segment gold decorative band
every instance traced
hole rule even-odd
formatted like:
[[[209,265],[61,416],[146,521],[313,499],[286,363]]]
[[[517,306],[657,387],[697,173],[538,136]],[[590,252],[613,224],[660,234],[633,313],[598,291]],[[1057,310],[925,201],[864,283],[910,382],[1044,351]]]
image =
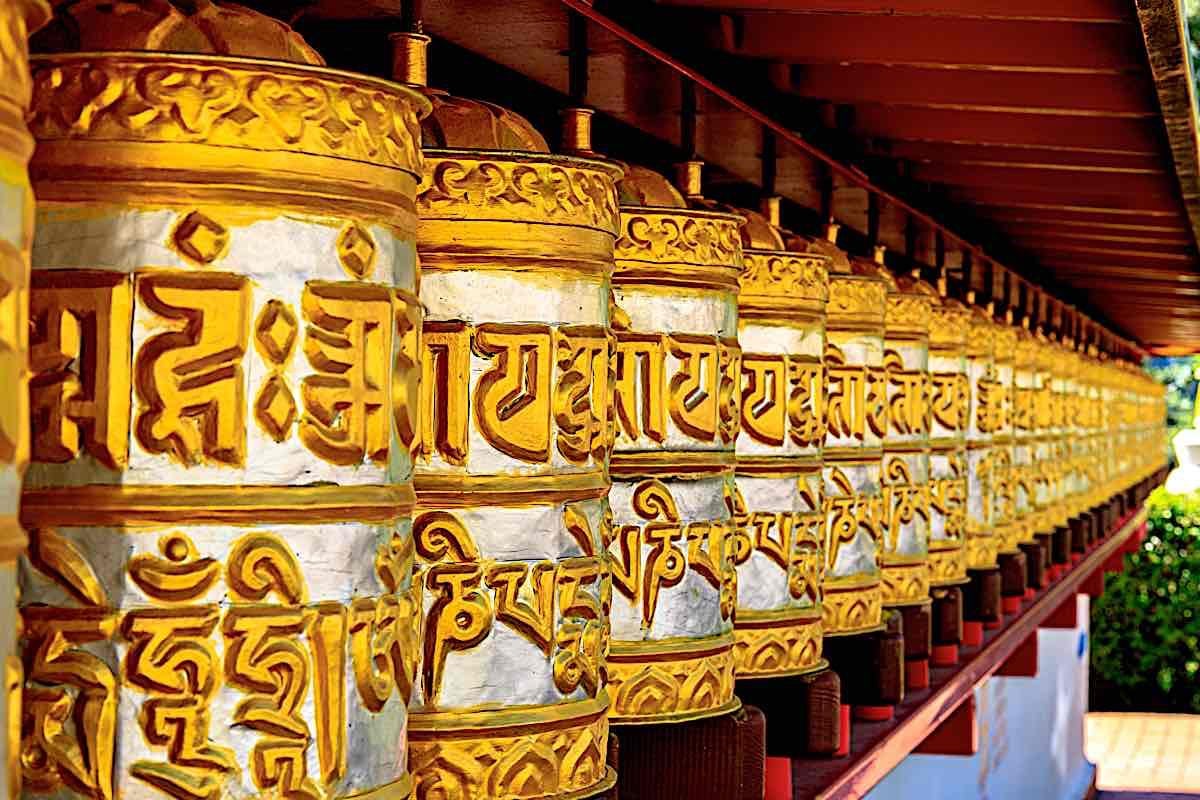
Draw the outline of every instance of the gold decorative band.
[[[29,527],[86,525],[145,525],[183,523],[203,524],[338,522],[389,522],[412,512],[416,496],[408,483],[383,486],[346,486],[332,485],[289,487],[218,486],[93,486],[26,490],[22,495],[21,521]]]
[[[622,206],[621,211],[620,231],[614,253],[617,263],[615,283],[639,282],[658,283],[657,279],[664,271],[674,273],[677,279],[686,280],[688,271],[694,271],[703,276],[696,285],[710,285],[714,280],[719,287],[731,286],[732,292],[738,290],[738,275],[743,263],[740,229],[745,218],[731,214],[687,209]]]
[[[667,477],[672,476],[694,478],[731,473],[736,461],[735,454],[727,450],[715,451],[665,451],[623,452],[612,453],[610,460],[610,474],[614,477]]]
[[[734,654],[735,672],[738,677],[774,677],[806,674],[824,669],[829,665],[822,657],[822,635],[823,627],[819,607],[812,610],[817,616],[790,613],[786,616],[768,615],[759,618],[753,612],[739,611],[736,620]]]
[[[726,265],[705,265],[699,266],[686,263],[660,263],[624,262],[617,260],[612,284],[619,287],[648,286],[695,289],[731,293],[736,293],[738,289],[737,274],[734,267]]]
[[[435,234],[444,228],[438,221],[521,222],[523,234],[539,225],[584,227],[603,232],[610,238],[617,234],[620,217],[615,182],[624,172],[616,162],[529,152],[509,152],[428,148],[424,150],[425,174],[417,193],[417,205],[422,221],[422,241],[451,241]],[[432,240],[426,238],[426,227],[434,235]]]
[[[1002,539],[996,532],[990,532],[986,535],[981,534],[977,535],[968,532],[965,547],[967,554],[967,563],[968,569],[984,570],[997,567],[997,558]]]
[[[748,249],[744,253],[739,300],[739,316],[744,316],[744,312],[783,313],[787,316],[799,307],[813,310],[820,316],[824,316],[824,306],[828,296],[828,259],[822,255]]]
[[[607,695],[596,700],[557,706],[543,706],[531,709],[414,714],[409,720],[409,757],[419,799],[443,797],[474,797],[521,798],[529,800],[589,797],[614,785],[615,773],[605,766],[609,722],[605,714]]]
[[[834,446],[824,448],[822,452],[823,461],[828,466],[836,465],[841,466],[860,464],[877,464],[883,458],[883,451],[881,447],[860,447]]]
[[[931,543],[928,562],[929,572],[929,581],[931,586],[948,586],[966,583],[969,579],[967,575],[968,561],[968,551],[963,542],[955,540],[948,542]]]
[[[609,716],[613,724],[644,724],[669,721],[682,721],[727,714],[741,706],[734,694],[734,634],[730,632],[716,637],[635,642],[612,641],[608,660],[609,690],[614,701]]]
[[[806,474],[820,471],[822,464],[820,454],[795,456],[751,456],[741,455],[737,457],[736,466],[737,474],[751,475],[765,477],[792,477],[798,474]]]
[[[491,505],[522,506],[578,501],[603,497],[609,489],[609,481],[602,472],[592,472],[544,475],[465,475],[425,473],[419,471],[414,475],[413,482],[420,505],[437,508],[459,508]]]
[[[890,607],[920,605],[928,602],[930,582],[930,569],[927,563],[890,564],[885,561],[881,566],[883,603]]]
[[[822,609],[822,617],[825,637],[874,632],[882,629],[882,590],[879,582],[842,586],[825,584],[823,592]]]

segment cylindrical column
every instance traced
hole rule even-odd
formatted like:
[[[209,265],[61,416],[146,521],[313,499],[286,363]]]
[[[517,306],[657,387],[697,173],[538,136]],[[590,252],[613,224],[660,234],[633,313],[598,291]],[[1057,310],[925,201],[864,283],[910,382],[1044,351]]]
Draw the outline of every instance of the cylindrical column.
[[[930,407],[927,396],[929,377],[929,326],[931,305],[937,296],[930,286],[907,276],[899,276],[888,290],[883,368],[887,384],[887,432],[883,440],[882,482],[884,503],[881,551],[883,602],[886,607],[925,606],[929,604],[929,441]]]
[[[1057,374],[1058,352],[1055,344],[1040,330],[1033,335],[1033,427],[1031,443],[1034,533],[1043,550],[1043,560],[1048,569],[1051,565],[1051,542],[1058,512],[1058,499],[1062,464],[1059,460],[1056,445],[1058,439],[1056,423],[1057,394],[1055,390]]]
[[[608,508],[612,347],[609,288],[618,218],[616,181],[622,169],[610,161],[554,155],[525,119],[496,106],[427,89],[434,109],[422,125],[426,171],[417,195],[418,249],[422,266],[421,299],[426,311],[422,339],[414,536],[423,602],[422,667],[414,694],[409,743],[417,800],[444,798],[588,798],[612,785],[616,777],[607,764],[609,691],[606,673],[611,589],[605,551],[614,533]],[[396,50],[424,49],[425,37],[400,33]],[[421,66],[401,79],[423,78],[425,60],[410,53],[396,62]]]
[[[933,588],[967,583],[968,551],[966,543],[967,462],[966,457],[966,435],[970,388],[966,357],[967,337],[971,329],[972,313],[966,306],[952,299],[944,297],[931,306],[929,350],[930,458],[929,508],[930,518],[930,581]],[[990,536],[981,543],[991,543]],[[994,564],[994,549],[991,556]]]
[[[1033,459],[1036,429],[1036,340],[1026,327],[1017,327],[1013,363],[1013,440],[1011,472],[1014,514],[1012,545],[1030,544],[1035,542],[1036,513],[1036,466]]]
[[[691,208],[663,177],[640,167],[630,167],[621,183],[621,224],[615,254],[613,329],[616,337],[615,400],[616,442],[611,464],[614,540],[610,548],[613,578],[612,636],[609,663],[614,723],[668,722],[725,714],[738,706],[734,692],[733,617],[737,596],[728,496],[732,499],[735,446],[739,425],[740,352],[737,340],[737,280],[742,267],[741,216]]]
[[[1007,400],[997,358],[998,326],[985,308],[973,307],[966,328],[965,350],[969,387],[966,438],[966,472],[967,476],[965,533],[968,569],[989,570],[997,567],[997,556],[1002,543],[1002,533],[1007,522],[1004,517],[1003,478],[1008,466],[1008,454],[1003,439],[1008,411]]]
[[[410,795],[405,738],[408,698],[417,661],[418,595],[411,585],[411,446],[419,326],[414,200],[422,160],[414,132],[429,103],[396,84],[330,70],[288,27],[238,6],[211,3],[144,6],[64,4],[47,42],[93,50],[35,57],[31,128],[39,143],[31,171],[39,202],[31,300],[32,460],[21,505],[32,539],[21,577],[25,694],[20,758],[27,795],[100,798]],[[199,54],[147,52],[159,46],[187,47]]]
[[[18,519],[18,497],[29,454],[28,369],[28,318],[29,258],[33,240],[34,198],[26,171],[34,143],[24,122],[32,89],[28,64],[27,36],[43,24],[49,15],[49,5],[41,0],[17,0],[0,6],[0,198],[0,312],[0,377],[5,389],[0,405],[0,521],[0,729],[0,793],[16,799],[21,793],[20,747],[22,664],[17,648],[17,561],[27,542]]]
[[[883,437],[887,431],[887,386],[882,356],[888,280],[874,263],[860,259],[849,260],[842,254],[831,261],[825,354],[826,420],[823,456],[824,496],[827,530],[827,548],[822,611],[827,638],[882,630],[882,594],[879,551],[885,531],[881,471]]]
[[[736,534],[732,557],[737,569],[738,602],[735,629],[736,676],[750,678],[801,674],[822,669],[821,582],[825,552],[821,468],[822,431],[824,419],[822,359],[825,346],[824,320],[828,288],[827,259],[819,255],[782,251],[782,241],[745,241],[738,311],[738,336],[742,349],[741,394],[741,428],[737,442],[737,476],[732,502]],[[770,224],[755,214],[744,230],[756,230]]]

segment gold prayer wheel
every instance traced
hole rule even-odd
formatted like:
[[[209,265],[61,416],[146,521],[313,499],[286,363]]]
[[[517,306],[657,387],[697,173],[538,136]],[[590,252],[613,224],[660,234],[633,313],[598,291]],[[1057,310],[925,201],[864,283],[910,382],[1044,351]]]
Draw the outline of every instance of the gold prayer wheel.
[[[788,252],[780,229],[768,217],[746,210],[742,238],[744,258],[738,302],[738,337],[742,350],[741,375],[741,427],[737,442],[737,473],[731,503],[735,532],[732,557],[737,569],[738,600],[735,627],[735,656],[737,677],[765,677],[802,674],[822,669],[828,664],[822,657],[821,583],[824,555],[824,512],[822,502],[821,451],[824,423],[822,358],[825,345],[824,319],[828,290],[827,258],[816,254]]]
[[[999,327],[987,309],[975,306],[969,309],[965,347],[967,377],[969,382],[965,456],[967,481],[965,525],[965,544],[968,569],[987,570],[997,567],[997,555],[1002,544],[1003,532],[1008,523],[1004,488],[1009,456],[1004,436],[1009,408],[997,361]]]
[[[929,330],[932,304],[937,298],[935,290],[923,281],[904,275],[894,279],[888,287],[883,366],[886,383],[887,415],[887,433],[883,441],[882,483],[884,505],[880,559],[882,570],[883,604],[888,607],[927,605],[930,601],[930,404],[926,393],[929,380]]]
[[[148,4],[62,3],[40,39],[54,54],[34,57],[30,127],[39,144],[31,168],[38,204],[30,305],[32,456],[21,507],[32,541],[21,571],[22,644],[26,668],[20,761],[25,796],[126,798],[410,796],[405,740],[408,698],[417,661],[418,600],[411,585],[411,446],[420,317],[414,200],[422,165],[416,128],[429,103],[403,86],[324,68],[320,57],[285,25],[237,5],[206,2]]]
[[[1062,465],[1057,457],[1056,444],[1058,439],[1055,416],[1056,397],[1055,388],[1055,376],[1058,359],[1057,347],[1039,330],[1033,337],[1033,427],[1032,446],[1033,522],[1035,536],[1052,534],[1056,524],[1058,513],[1059,478]]]
[[[967,340],[974,315],[968,307],[940,292],[941,301],[932,303],[929,333],[929,440],[930,450],[929,483],[930,547],[929,554],[930,584],[935,587],[967,583],[970,551],[967,540],[968,467],[966,447],[971,384],[967,366]],[[990,535],[985,538],[982,526],[977,526],[975,539],[976,547],[985,547],[992,542]]]
[[[1016,366],[1019,331],[1009,319],[1002,322],[994,319],[994,360],[998,398],[995,405],[998,409],[995,413],[996,426],[992,438],[992,463],[988,471],[993,481],[993,504],[994,526],[998,540],[999,554],[1015,554],[1020,552],[1019,544],[1024,540],[1023,512],[1018,513],[1018,493],[1023,490],[1023,476],[1018,458],[1017,439],[1017,420],[1019,415],[1017,407]]]
[[[34,198],[26,169],[35,144],[24,122],[32,89],[28,67],[27,36],[47,20],[50,6],[41,0],[20,0],[0,6],[0,198],[0,306],[0,378],[6,390],[0,400],[0,497],[0,582],[0,714],[0,794],[16,799],[21,793],[21,695],[23,679],[22,661],[17,654],[18,630],[16,623],[17,561],[27,542],[18,518],[19,489],[29,456],[28,359],[28,333],[29,261],[33,238]]]
[[[877,264],[861,259],[850,259],[833,244],[838,228],[830,225],[829,242],[812,242],[808,248],[830,256],[825,355],[825,400],[826,418],[822,471],[827,530],[822,609],[826,637],[875,631],[882,629],[882,594],[879,550],[885,530],[881,468],[888,413],[884,367],[884,328],[888,279]]]
[[[1037,388],[1037,345],[1034,336],[1026,326],[1016,328],[1013,369],[1013,415],[1012,486],[1015,530],[1010,546],[1034,542],[1037,523],[1036,507],[1037,475],[1038,467],[1034,460],[1035,440],[1037,428],[1036,408]]]
[[[414,693],[408,743],[417,798],[587,798],[612,786],[616,775],[607,765],[609,693],[606,669],[611,591],[605,551],[612,535],[606,471],[611,443],[609,290],[618,220],[616,181],[622,169],[613,162],[555,155],[527,121],[505,109],[423,87],[426,37],[402,33],[395,36],[398,78],[423,89],[434,108],[422,124],[426,172],[416,196],[424,316],[413,532],[423,601],[422,668]]]
[[[731,495],[739,419],[738,397],[741,353],[738,347],[737,291],[743,256],[739,229],[745,219],[733,214],[693,208],[665,178],[649,170],[631,165],[620,183],[621,219],[615,254],[613,329],[616,337],[615,386],[616,442],[611,462],[614,539],[609,549],[613,581],[612,638],[609,660],[613,722],[625,724],[683,720],[729,713],[740,705],[734,694],[733,616],[737,599],[736,574],[731,557],[732,527],[725,497]],[[686,194],[698,199],[698,163],[685,164]]]

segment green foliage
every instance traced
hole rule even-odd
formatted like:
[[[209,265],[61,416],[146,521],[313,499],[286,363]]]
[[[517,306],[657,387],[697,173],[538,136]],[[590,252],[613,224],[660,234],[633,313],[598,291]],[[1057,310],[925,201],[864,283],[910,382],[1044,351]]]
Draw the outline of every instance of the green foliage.
[[[1149,530],[1140,550],[1126,557],[1124,573],[1106,575],[1104,594],[1095,601],[1092,612],[1091,651],[1092,709],[1100,710],[1168,711],[1200,714],[1200,495],[1183,496],[1169,495],[1159,488],[1149,499]]]
[[[1180,429],[1191,427],[1193,423],[1194,405],[1200,370],[1200,357],[1194,356],[1184,357],[1155,357],[1147,359],[1144,366],[1149,374],[1167,387],[1166,397],[1167,413],[1167,435],[1166,446],[1169,448],[1174,436]],[[1169,454],[1169,460],[1174,464],[1174,455],[1172,450]],[[1196,28],[1200,31],[1200,23]]]

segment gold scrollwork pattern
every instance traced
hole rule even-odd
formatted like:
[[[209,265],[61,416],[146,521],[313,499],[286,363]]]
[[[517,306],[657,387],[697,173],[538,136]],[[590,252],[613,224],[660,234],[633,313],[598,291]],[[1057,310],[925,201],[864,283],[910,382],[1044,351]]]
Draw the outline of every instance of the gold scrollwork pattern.
[[[741,263],[742,251],[738,218],[727,215],[710,214],[673,209],[658,211],[648,208],[626,208],[622,210],[620,232],[616,242],[614,254],[617,261],[636,261],[723,266]]]

